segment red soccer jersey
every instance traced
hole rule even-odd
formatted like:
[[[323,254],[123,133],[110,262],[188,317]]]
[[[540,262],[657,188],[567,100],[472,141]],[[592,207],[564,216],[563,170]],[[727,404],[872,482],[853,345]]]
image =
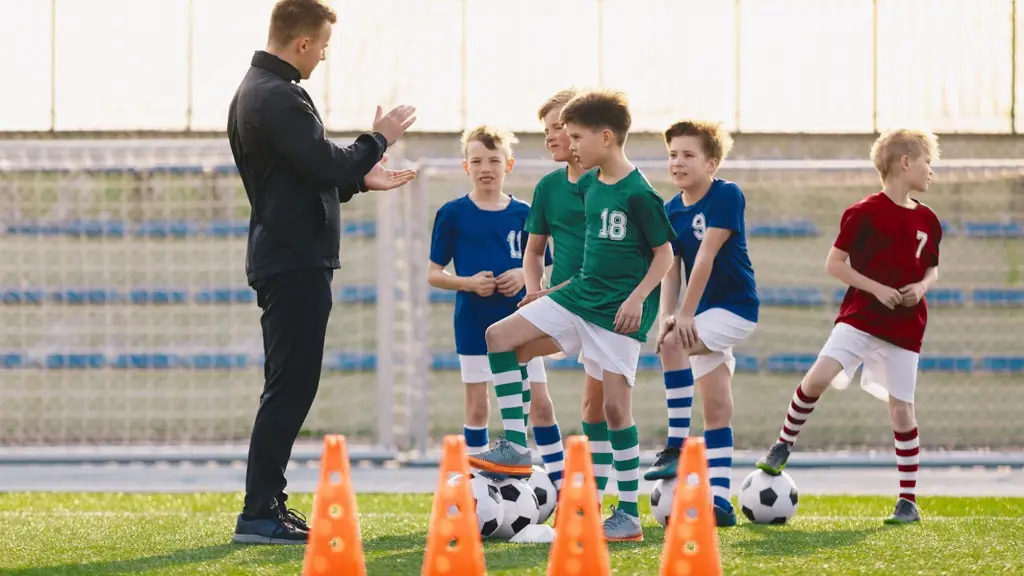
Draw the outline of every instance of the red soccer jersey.
[[[928,206],[914,200],[916,208],[908,208],[898,205],[880,191],[848,207],[842,217],[840,231],[834,243],[836,248],[849,254],[851,267],[870,279],[896,289],[922,280],[927,270],[938,265],[942,227],[936,215]],[[913,307],[899,306],[890,311],[870,293],[850,287],[843,300],[836,322],[845,323],[904,349],[920,352],[927,319],[927,307],[925,299]]]

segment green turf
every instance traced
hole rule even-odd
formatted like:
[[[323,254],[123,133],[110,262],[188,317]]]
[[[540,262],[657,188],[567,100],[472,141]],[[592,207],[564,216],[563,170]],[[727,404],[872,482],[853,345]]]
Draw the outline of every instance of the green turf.
[[[294,575],[300,572],[303,550],[298,547],[259,547],[231,545],[229,540],[240,495],[0,494],[0,573],[11,576],[56,576],[64,574],[141,574]],[[1024,498],[923,498],[921,503],[926,522],[912,527],[885,527],[880,519],[892,509],[892,499],[872,497],[804,497],[797,519],[790,526],[757,526],[747,523],[718,532],[725,574],[1021,574],[1024,569]],[[430,495],[360,495],[358,503],[369,575],[419,575],[431,502]],[[611,544],[613,574],[657,574],[664,533],[653,521],[642,497],[646,541],[638,544]],[[485,546],[489,575],[546,574],[548,545],[519,545],[488,541]],[[291,500],[301,509],[310,509],[310,497],[297,495]]]

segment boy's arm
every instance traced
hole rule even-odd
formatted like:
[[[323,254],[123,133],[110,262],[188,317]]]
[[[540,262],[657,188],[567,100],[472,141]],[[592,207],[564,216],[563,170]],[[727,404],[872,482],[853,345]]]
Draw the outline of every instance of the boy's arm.
[[[676,314],[680,316],[692,318],[695,314],[708,282],[714,261],[722,247],[732,234],[731,230],[720,228],[707,228],[694,262],[693,269],[690,271],[683,300]]]
[[[681,273],[682,262],[680,255],[675,255],[669,270],[661,284],[661,290],[659,306],[659,316],[664,317],[672,315],[676,308],[678,301],[682,284]]]
[[[640,282],[619,308],[614,319],[615,331],[622,334],[630,334],[639,331],[642,318],[643,302],[662,281],[665,275],[672,266],[673,254],[670,242],[666,242],[652,249],[652,260],[645,275]]]
[[[826,272],[848,286],[873,294],[887,308],[892,309],[901,303],[903,297],[899,290],[884,285],[867,277],[854,269],[848,262],[848,253],[833,246],[830,250],[826,263]]]
[[[527,293],[539,292],[542,288],[543,284],[545,257],[547,253],[547,244],[548,236],[543,234],[533,233],[529,234],[523,260],[523,268]]]

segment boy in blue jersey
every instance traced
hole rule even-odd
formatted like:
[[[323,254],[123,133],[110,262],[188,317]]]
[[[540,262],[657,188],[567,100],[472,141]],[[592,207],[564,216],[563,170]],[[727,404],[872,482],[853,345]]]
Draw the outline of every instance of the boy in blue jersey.
[[[757,326],[759,305],[754,273],[747,251],[744,216],[745,198],[737,184],[714,177],[731,147],[731,138],[719,124],[683,120],[669,127],[664,133],[671,177],[681,192],[666,203],[666,211],[678,238],[673,242],[674,262],[662,285],[660,309],[661,320],[657,344],[663,367],[669,418],[669,433],[666,447],[644,478],[650,480],[676,477],[680,449],[688,435],[695,380],[698,384],[703,402],[710,481],[717,526],[735,526],[737,517],[729,499],[733,448],[731,379],[736,367],[732,349],[750,337]],[[681,304],[679,300],[684,268],[687,280]]]
[[[504,176],[512,169],[514,162],[511,145],[516,142],[515,135],[486,126],[481,126],[464,133],[462,140],[464,168],[472,183],[472,192],[446,203],[437,211],[432,232],[428,281],[432,287],[457,291],[454,318],[455,341],[466,394],[464,433],[469,454],[484,451],[488,445],[489,398],[487,385],[492,379],[484,335],[487,327],[515,312],[526,291],[522,266],[523,250],[529,240],[524,228],[530,209],[530,205],[503,193]],[[520,366],[520,380],[495,384],[503,419],[514,418],[519,419],[525,436],[526,416],[521,406],[524,384],[533,390],[533,402],[538,405],[541,421],[534,420],[535,430],[557,428],[546,384],[546,375],[542,358],[536,358]],[[553,448],[561,453],[561,437],[553,438],[543,435],[542,443],[558,444]],[[521,398],[511,406],[503,399],[511,393]],[[444,269],[454,259],[455,274],[451,274]],[[551,264],[550,252],[545,259]]]

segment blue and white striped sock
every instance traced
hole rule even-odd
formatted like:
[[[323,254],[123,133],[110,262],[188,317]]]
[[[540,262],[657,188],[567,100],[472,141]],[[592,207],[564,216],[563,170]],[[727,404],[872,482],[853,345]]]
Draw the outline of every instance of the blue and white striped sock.
[[[467,454],[474,454],[485,451],[488,447],[488,431],[487,426],[479,427],[464,425],[464,436],[466,440]]]
[[[546,471],[556,489],[560,489],[561,485],[564,466],[564,452],[562,438],[557,423],[551,426],[534,426],[533,430],[535,442],[542,457]]]
[[[705,430],[704,435],[707,451],[710,484],[713,497],[714,505],[726,511],[732,511],[732,505],[730,499],[732,460],[733,456],[733,432],[731,427]]]
[[[667,447],[682,448],[685,439],[689,434],[691,419],[694,390],[694,382],[691,368],[677,371],[668,371],[664,373],[664,381],[668,413],[668,430]]]

